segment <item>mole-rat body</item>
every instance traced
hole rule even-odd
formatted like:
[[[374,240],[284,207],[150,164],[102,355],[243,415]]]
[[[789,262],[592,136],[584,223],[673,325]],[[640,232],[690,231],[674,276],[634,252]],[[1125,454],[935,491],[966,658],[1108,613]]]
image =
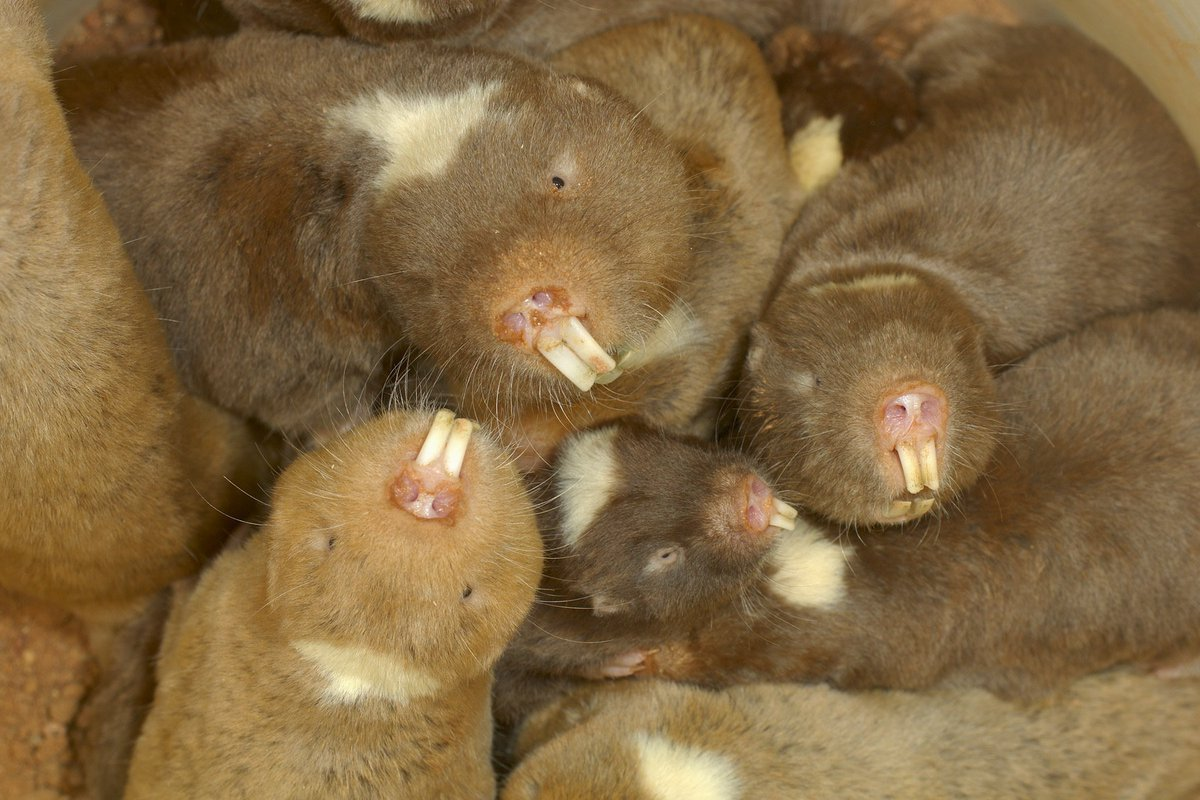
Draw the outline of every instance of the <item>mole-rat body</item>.
[[[1005,434],[995,460],[978,484],[941,517],[926,517],[898,531],[883,529],[846,536],[809,524],[780,537],[759,585],[738,604],[696,625],[683,642],[667,642],[654,654],[650,672],[710,685],[767,680],[827,681],[842,688],[922,688],[941,684],[978,685],[1011,696],[1033,696],[1086,673],[1124,663],[1161,664],[1200,653],[1200,519],[1196,512],[1200,489],[1200,317],[1194,312],[1163,310],[1102,319],[1038,351],[997,379]]]
[[[537,409],[519,419],[519,436],[536,455],[547,457],[561,436],[617,417],[635,414],[650,423],[679,432],[710,433],[721,397],[728,396],[734,372],[741,366],[749,326],[757,319],[774,276],[779,248],[804,196],[789,169],[777,93],[757,46],[733,26],[706,17],[685,15],[615,29],[580,42],[550,59],[556,68],[603,82],[627,98],[669,141],[688,169],[691,216],[688,222],[690,260],[673,293],[670,305],[654,318],[655,328],[617,356],[618,369],[598,380],[604,382],[565,409]],[[491,405],[479,410],[468,407],[474,415],[500,416],[503,398],[477,393],[473,399]]]
[[[267,472],[248,426],[181,391],[160,326],[132,271],[111,218],[72,150],[67,127],[50,80],[50,50],[37,9],[30,2],[6,3],[0,15],[0,161],[6,165],[0,204],[0,426],[5,440],[0,453],[0,585],[70,608],[88,622],[92,648],[103,661],[112,626],[135,614],[148,598],[171,581],[197,571],[229,533],[229,515],[243,514],[260,473]]]
[[[541,550],[532,509],[506,453],[451,413],[405,413],[382,415],[294,463],[279,480],[267,526],[239,547],[225,551],[190,591],[178,591],[167,625],[158,664],[155,700],[134,751],[126,797],[491,797],[495,788],[491,765],[490,668],[530,607],[541,566]]]
[[[498,664],[495,703],[497,721],[510,726],[532,712],[537,704],[584,678],[621,677],[636,673],[642,659],[637,651],[688,630],[695,620],[718,612],[750,588],[778,531],[791,525],[796,511],[779,502],[745,456],[689,439],[671,436],[631,421],[580,432],[567,439],[538,484],[539,520],[547,559],[536,605]]]
[[[1200,288],[1200,174],[1192,152],[1162,107],[1123,65],[1078,34],[1059,28],[1011,28],[964,18],[943,23],[920,41],[905,63],[917,83],[923,122],[910,136],[865,163],[851,164],[806,207],[783,249],[787,276],[753,335],[745,400],[745,427],[764,463],[776,469],[784,496],[841,522],[859,525],[912,519],[971,485],[990,460],[997,434],[992,372],[1102,313],[1193,299]]]
[[[243,25],[334,36],[347,35],[367,41],[378,42],[433,38],[448,42],[469,39],[487,28],[506,4],[508,0],[222,0],[224,4]]]
[[[923,694],[881,691],[850,695],[829,688],[760,684],[713,692],[662,682],[635,682],[596,687],[565,698],[531,719],[520,736],[523,758],[501,792],[502,800],[653,800],[700,797],[778,800],[954,797],[966,800],[1048,797],[1083,800],[1192,798],[1200,788],[1200,679],[1171,680],[1118,672],[1083,679],[1059,696],[1032,707],[1013,705],[980,690],[945,690]]]
[[[327,435],[368,414],[396,353],[408,350],[431,363],[457,397],[469,391],[493,396],[509,414],[565,402],[613,366],[610,355],[644,339],[667,306],[687,261],[688,194],[681,160],[635,108],[600,85],[508,56],[414,44],[378,48],[342,40],[270,34],[242,34],[228,39],[184,44],[65,71],[58,88],[73,114],[73,135],[103,191],[174,344],[181,373],[192,388],[225,406],[290,432]]]

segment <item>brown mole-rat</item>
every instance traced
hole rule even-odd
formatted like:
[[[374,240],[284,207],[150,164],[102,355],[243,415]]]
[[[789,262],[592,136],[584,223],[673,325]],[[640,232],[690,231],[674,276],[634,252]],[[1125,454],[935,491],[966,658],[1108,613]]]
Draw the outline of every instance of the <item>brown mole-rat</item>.
[[[223,4],[244,26],[270,28],[332,36],[348,35],[361,40],[377,42],[433,38],[448,42],[468,39],[486,29],[506,5],[507,0],[223,0]]]
[[[920,694],[894,691],[846,694],[827,687],[760,684],[713,692],[666,682],[646,681],[596,685],[554,703],[523,726],[520,751],[523,758],[500,792],[502,800],[624,800],[847,799],[953,797],[968,800],[1025,797],[1142,799],[1193,798],[1200,789],[1200,679],[1167,680],[1123,671],[1081,679],[1058,696],[1032,706],[1013,705],[979,689],[950,689]]]
[[[696,622],[732,603],[758,579],[762,563],[779,531],[793,526],[797,511],[778,500],[744,455],[688,438],[670,435],[632,420],[576,433],[562,444],[550,468],[539,474],[534,494],[547,561],[534,608],[497,666],[496,717],[500,725],[512,725],[531,712],[538,703],[585,678],[624,677],[637,673],[645,655],[640,651],[673,636],[683,635]]]
[[[513,437],[534,455],[527,464],[548,457],[557,441],[574,429],[590,427],[616,417],[636,415],[655,425],[684,433],[711,434],[720,398],[728,395],[745,351],[747,330],[759,314],[772,280],[784,234],[804,196],[789,169],[780,119],[779,99],[764,61],[754,42],[734,27],[706,17],[683,15],[614,29],[579,42],[549,59],[552,66],[605,83],[629,99],[643,117],[663,132],[688,169],[691,216],[688,223],[690,259],[666,309],[656,316],[654,329],[617,355],[617,369],[597,380],[603,383],[565,408],[536,409],[518,418]],[[478,392],[472,399],[490,404],[491,408],[468,408],[475,416],[496,416],[499,398]]]
[[[1163,108],[1122,64],[1077,33],[1054,27],[1005,27],[978,19],[945,21],[920,40],[904,64],[916,81],[923,122],[907,138],[865,162],[850,164],[804,208],[783,249],[788,274],[752,336],[742,420],[754,447],[787,498],[840,522],[860,525],[903,521],[923,514],[971,484],[988,463],[996,442],[993,372],[1099,314],[1192,299],[1200,287],[1200,175],[1195,158]]]
[[[797,528],[780,537],[758,583],[737,605],[696,624],[683,641],[666,642],[649,660],[646,671],[712,686],[760,680],[824,681],[848,689],[978,685],[1008,696],[1035,696],[1081,675],[1120,664],[1159,665],[1200,654],[1200,521],[1195,510],[1200,491],[1200,314],[1165,309],[1101,319],[1035,352],[996,379],[1004,433],[996,458],[978,483],[941,516],[927,516],[898,530],[878,529],[849,534],[798,520]]]
[[[191,388],[229,408],[290,432],[327,435],[368,414],[396,353],[407,349],[430,363],[456,396],[484,393],[509,415],[568,402],[614,365],[611,356],[646,338],[663,312],[688,261],[689,198],[682,160],[636,108],[601,85],[517,57],[412,43],[379,48],[340,39],[242,33],[226,39],[186,43],[63,71],[57,88],[72,113],[73,134],[127,241],[136,267],[166,324],[182,376]]]
[[[6,165],[0,201],[0,429],[5,440],[0,452],[0,585],[71,609],[86,621],[93,651],[103,663],[113,627],[133,615],[160,588],[199,569],[224,540],[235,517],[250,513],[259,480],[269,474],[250,426],[182,392],[162,331],[122,248],[121,241],[99,195],[72,150],[67,125],[51,84],[50,49],[37,5],[22,0],[0,8],[0,161]]]
[[[191,589],[176,592],[158,661],[156,698],[134,749],[126,798],[209,797],[492,797],[495,789],[491,761],[490,669],[532,603],[541,566],[541,546],[531,506],[509,455],[486,436],[472,436],[472,424],[445,412],[395,412],[375,418],[295,461],[278,480],[267,525],[239,547],[225,551]]]

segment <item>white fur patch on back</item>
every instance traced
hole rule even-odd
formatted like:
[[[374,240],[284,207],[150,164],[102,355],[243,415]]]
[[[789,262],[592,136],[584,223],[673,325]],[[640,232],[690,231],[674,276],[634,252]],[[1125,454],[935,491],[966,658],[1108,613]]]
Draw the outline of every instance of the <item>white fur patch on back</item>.
[[[564,544],[574,546],[585,529],[591,525],[600,511],[612,498],[618,479],[618,469],[612,446],[618,430],[614,427],[576,434],[568,443],[559,459],[555,477],[557,491],[562,510],[561,530]]]
[[[732,762],[721,754],[675,743],[665,737],[640,733],[634,737],[634,745],[639,757],[638,771],[639,785],[654,800],[733,800],[741,794],[736,770]]]
[[[793,606],[824,608],[832,607],[842,600],[846,593],[845,578],[849,558],[853,557],[853,548],[848,550],[829,540],[822,531],[798,518],[796,530],[781,532],[770,558],[777,570],[770,584],[771,592]]]
[[[789,144],[789,154],[792,168],[802,188],[810,192],[820,188],[836,175],[843,163],[843,153],[840,141],[841,116],[831,118],[818,117],[810,121],[806,127],[794,133]]]
[[[685,302],[678,301],[669,308],[659,323],[647,338],[641,347],[626,354],[619,360],[618,365],[623,371],[633,370],[652,362],[668,357],[703,340],[705,334],[703,328]]]
[[[427,23],[435,20],[436,16],[431,12],[426,4],[415,0],[350,0],[358,14],[364,18],[391,23]]]
[[[473,85],[462,91],[443,95],[402,96],[381,90],[333,113],[333,118],[350,127],[362,131],[383,145],[389,156],[375,183],[384,189],[404,180],[433,177],[443,172],[456,155],[463,140],[487,115],[489,100],[499,87],[498,81],[483,85]]]
[[[894,273],[870,274],[841,281],[831,281],[814,285],[808,288],[807,292],[811,294],[820,294],[835,290],[868,291],[920,284],[919,278],[911,273]]]
[[[419,698],[433,696],[441,687],[435,676],[405,664],[402,660],[364,647],[344,646],[313,640],[292,641],[293,648],[306,660],[318,668],[328,683],[322,691],[322,699],[333,704],[352,704],[365,698],[377,698],[403,704]]]

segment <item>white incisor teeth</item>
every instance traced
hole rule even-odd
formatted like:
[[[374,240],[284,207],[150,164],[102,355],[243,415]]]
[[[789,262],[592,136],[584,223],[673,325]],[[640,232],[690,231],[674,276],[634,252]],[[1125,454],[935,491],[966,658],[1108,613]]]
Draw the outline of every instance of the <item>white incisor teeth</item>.
[[[928,439],[922,446],[920,453],[920,463],[923,483],[931,490],[937,491],[939,487],[938,468],[936,445],[934,439]]]
[[[441,459],[444,472],[451,477],[458,477],[461,471],[465,456],[474,427],[473,423],[466,419],[456,419],[453,411],[442,409],[437,412],[416,459],[416,463],[423,466],[428,466]]]
[[[899,457],[907,491],[913,494],[919,493],[925,485],[921,477],[921,470],[916,451],[913,445],[903,441],[895,446],[895,450]]]
[[[769,525],[785,530],[795,530],[795,521],[798,515],[797,509],[778,499],[773,499],[773,512],[769,520]]]
[[[616,363],[591,335],[578,318],[571,316],[552,328],[543,331],[536,341],[537,350],[558,370],[582,391],[588,391],[596,381],[598,375],[608,373],[615,369]]]
[[[434,419],[416,459],[416,463],[423,466],[431,464],[442,455],[451,432],[455,416],[454,412],[447,409],[441,409],[435,414]]]

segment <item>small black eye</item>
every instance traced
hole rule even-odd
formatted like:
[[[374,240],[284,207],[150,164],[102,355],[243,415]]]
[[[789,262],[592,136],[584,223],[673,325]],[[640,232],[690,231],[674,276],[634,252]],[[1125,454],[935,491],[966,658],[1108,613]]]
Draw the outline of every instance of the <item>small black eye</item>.
[[[331,551],[334,547],[336,542],[336,537],[330,537],[327,542],[327,549]]]
[[[467,586],[464,590],[462,594],[463,599],[469,598],[473,592],[473,587]]]
[[[560,190],[564,188],[566,184],[565,180],[558,176],[553,176],[551,181],[553,186],[556,190]]]

